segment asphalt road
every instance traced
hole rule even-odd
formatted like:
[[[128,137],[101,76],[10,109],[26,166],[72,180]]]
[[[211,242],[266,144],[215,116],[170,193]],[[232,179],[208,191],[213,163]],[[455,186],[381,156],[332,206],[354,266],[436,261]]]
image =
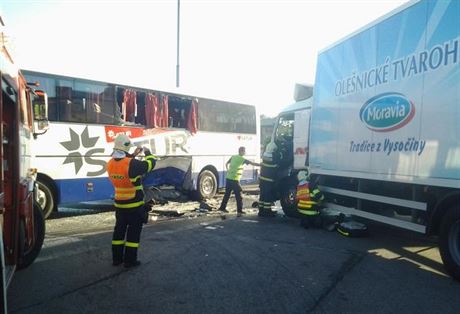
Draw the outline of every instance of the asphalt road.
[[[99,205],[96,210],[79,209],[80,216],[67,211],[47,221],[47,234],[42,252],[34,264],[27,269],[17,273],[9,289],[8,298],[10,313],[286,313],[460,313],[460,284],[445,275],[435,242],[420,235],[380,225],[370,225],[370,236],[366,238],[352,239],[321,229],[302,229],[296,219],[287,218],[280,214],[275,218],[259,218],[250,206],[255,197],[246,195],[244,203],[250,214],[237,218],[232,212],[223,219],[217,212],[193,211],[197,204],[169,204],[170,208],[184,209],[187,213],[179,217],[160,215],[144,227],[139,254],[142,266],[129,270],[111,265],[110,247],[113,218],[108,206]]]

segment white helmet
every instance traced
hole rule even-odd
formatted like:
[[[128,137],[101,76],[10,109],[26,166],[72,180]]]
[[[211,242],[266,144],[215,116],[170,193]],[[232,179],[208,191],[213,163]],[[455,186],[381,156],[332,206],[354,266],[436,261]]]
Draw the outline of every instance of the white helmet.
[[[309,177],[309,173],[308,169],[304,169],[306,170],[299,171],[298,175],[297,173],[297,178],[299,182],[302,181],[307,181]]]
[[[129,137],[125,134],[118,134],[114,142],[114,149],[126,152],[129,152],[130,148],[134,146],[131,141]]]

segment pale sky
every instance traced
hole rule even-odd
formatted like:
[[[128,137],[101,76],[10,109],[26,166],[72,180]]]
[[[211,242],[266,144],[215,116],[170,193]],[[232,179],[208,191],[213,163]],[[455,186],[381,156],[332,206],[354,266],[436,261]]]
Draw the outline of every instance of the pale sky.
[[[281,108],[293,102],[294,83],[314,84],[317,55],[319,51],[401,5],[408,0],[184,0],[180,0],[180,87],[176,89],[176,56],[177,4],[176,0],[14,0],[1,0],[0,5],[3,19],[14,44],[15,61],[21,68],[39,71],[162,90],[191,95],[257,105],[260,114],[275,116]]]

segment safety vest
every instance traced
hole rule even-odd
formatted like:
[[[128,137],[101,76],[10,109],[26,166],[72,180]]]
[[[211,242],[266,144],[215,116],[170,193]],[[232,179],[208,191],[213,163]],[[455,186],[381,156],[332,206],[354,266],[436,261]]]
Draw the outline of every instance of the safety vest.
[[[227,173],[226,178],[232,180],[239,181],[243,173],[244,164],[245,158],[239,155],[235,155],[231,157],[231,159],[228,172]]]
[[[315,189],[310,192],[309,186],[309,182],[302,182],[297,187],[296,198],[298,202],[297,207],[299,213],[310,216],[316,215],[320,212],[314,207],[319,203],[311,199],[317,194],[320,193],[319,189]]]
[[[144,201],[135,200],[136,192],[138,190],[142,190],[142,185],[136,185],[132,183],[136,181],[136,179],[130,179],[128,172],[130,163],[132,158],[125,157],[125,158],[119,160],[111,159],[107,164],[107,170],[109,178],[113,185],[115,190],[115,194],[114,196],[115,202],[114,206],[118,208],[132,208],[137,207],[144,204]],[[134,202],[128,202],[118,203],[118,201],[127,201],[131,200],[132,198]]]

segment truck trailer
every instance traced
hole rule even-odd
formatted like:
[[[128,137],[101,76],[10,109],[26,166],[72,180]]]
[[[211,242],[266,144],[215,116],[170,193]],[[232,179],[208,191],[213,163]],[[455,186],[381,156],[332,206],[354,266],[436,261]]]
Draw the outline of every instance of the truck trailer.
[[[441,256],[447,272],[460,281],[460,39],[460,1],[440,1],[418,0],[409,2],[318,53],[316,74],[312,97],[295,103],[285,108],[279,115],[272,138],[283,154],[278,178],[279,196],[284,212],[291,217],[296,215],[294,196],[297,172],[308,167],[312,180],[316,180],[326,196],[325,206],[342,212],[421,233],[438,236]]]

